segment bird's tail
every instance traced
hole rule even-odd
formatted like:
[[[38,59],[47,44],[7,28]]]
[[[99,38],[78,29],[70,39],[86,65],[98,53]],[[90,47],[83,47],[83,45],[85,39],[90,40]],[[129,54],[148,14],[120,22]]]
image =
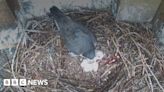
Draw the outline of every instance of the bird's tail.
[[[56,6],[52,6],[50,9],[50,11],[51,15],[57,19],[60,18],[66,17],[62,11],[58,8]]]

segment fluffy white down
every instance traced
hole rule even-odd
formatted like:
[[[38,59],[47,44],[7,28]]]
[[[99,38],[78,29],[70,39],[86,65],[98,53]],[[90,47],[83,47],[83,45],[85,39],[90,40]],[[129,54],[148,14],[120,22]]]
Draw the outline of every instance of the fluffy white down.
[[[104,56],[105,55],[102,51],[96,50],[96,55],[93,59],[89,59],[87,58],[82,61],[81,66],[85,72],[93,72],[91,71],[96,72],[97,72],[99,66],[99,62],[96,60],[101,60]]]

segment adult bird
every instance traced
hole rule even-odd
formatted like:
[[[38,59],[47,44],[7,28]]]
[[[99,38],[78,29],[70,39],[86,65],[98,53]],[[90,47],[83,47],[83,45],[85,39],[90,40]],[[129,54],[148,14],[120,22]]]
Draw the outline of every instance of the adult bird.
[[[90,59],[93,59],[95,56],[95,47],[96,39],[92,32],[90,31],[85,27],[78,23],[74,21],[69,17],[67,16],[60,10],[55,6],[53,6],[50,8],[50,12],[51,18],[52,16],[55,20],[57,27],[59,31],[59,33],[62,38],[64,42],[65,47],[71,52],[77,55],[84,55],[82,56],[86,57]]]

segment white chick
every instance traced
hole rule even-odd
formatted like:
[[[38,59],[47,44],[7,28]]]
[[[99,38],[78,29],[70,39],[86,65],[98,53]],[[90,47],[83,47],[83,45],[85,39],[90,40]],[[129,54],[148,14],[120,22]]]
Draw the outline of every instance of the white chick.
[[[104,56],[105,55],[102,51],[96,50],[96,53],[94,54],[96,54],[94,58],[93,59],[89,59],[87,58],[82,61],[81,66],[85,72],[93,72],[91,71],[97,72],[99,65],[98,59],[99,60],[101,60]]]

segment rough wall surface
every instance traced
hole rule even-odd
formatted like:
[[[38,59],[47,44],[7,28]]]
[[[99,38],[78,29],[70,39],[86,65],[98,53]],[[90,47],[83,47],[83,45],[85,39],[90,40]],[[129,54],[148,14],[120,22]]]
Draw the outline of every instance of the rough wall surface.
[[[116,18],[117,16],[117,20],[129,21],[132,22],[150,22],[153,18],[156,13],[157,9],[158,9],[161,2],[161,0],[120,0],[120,5],[118,9],[118,12]]]
[[[18,42],[19,36],[20,36],[20,32],[18,30],[20,29],[15,28],[17,29],[13,29],[12,28],[5,30],[1,30],[0,35],[0,49],[10,48],[15,47]]]
[[[26,12],[26,13],[35,15],[36,16],[44,15],[47,11],[48,12],[50,7],[54,5],[61,9],[68,10],[79,10],[83,8],[84,9],[106,9],[110,7],[110,4],[111,0],[19,0],[21,3],[21,5]]]
[[[13,14],[9,8],[5,0],[0,0],[0,29],[4,29],[8,28],[8,27],[13,25],[15,22],[15,16],[14,18]]]

